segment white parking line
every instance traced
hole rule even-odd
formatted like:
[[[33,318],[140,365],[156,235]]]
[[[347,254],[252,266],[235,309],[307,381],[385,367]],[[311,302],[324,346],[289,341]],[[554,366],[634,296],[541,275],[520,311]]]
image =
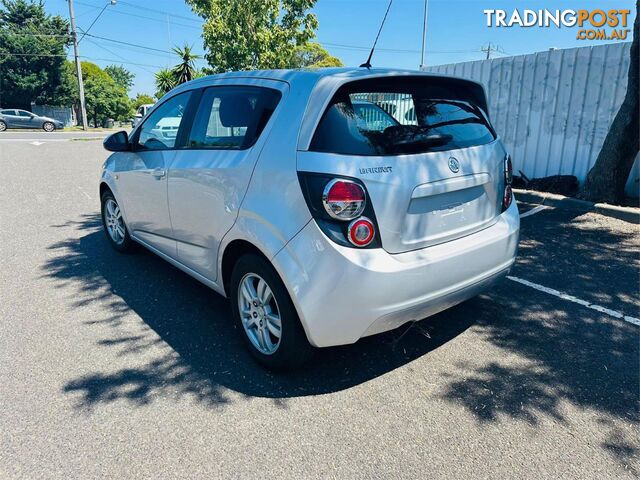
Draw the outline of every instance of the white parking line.
[[[525,218],[529,216],[533,215],[547,209],[551,208],[551,207],[543,205],[539,205],[524,213],[520,215],[520,218]]]
[[[534,289],[580,305],[622,320],[640,327],[640,319],[622,313],[578,298],[551,288],[546,287],[514,276],[506,276],[510,280],[516,282]]]
[[[90,200],[92,199],[90,195],[83,189],[80,186],[76,185],[76,186],[81,193],[82,193]]]
[[[37,145],[48,142],[67,142],[71,140],[70,138],[58,139],[60,138],[52,139],[35,139],[31,138],[27,139],[4,139],[0,138],[0,142],[10,143],[11,142],[22,142],[31,143]]]

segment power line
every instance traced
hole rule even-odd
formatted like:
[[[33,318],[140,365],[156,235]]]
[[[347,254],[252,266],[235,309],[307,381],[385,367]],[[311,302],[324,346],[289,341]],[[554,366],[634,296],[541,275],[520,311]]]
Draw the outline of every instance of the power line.
[[[109,49],[90,39],[87,39],[88,42],[104,50],[120,59],[122,63],[130,63],[128,59],[113,51]],[[155,73],[149,69],[141,64],[140,63],[139,67],[145,71],[151,74]],[[154,66],[153,68],[161,68],[163,67],[158,67]]]
[[[195,22],[201,24],[203,23],[202,20],[175,14],[176,13],[165,11],[167,10],[161,10],[153,8],[153,9],[133,4],[123,0],[119,0],[119,4],[126,5],[131,8],[134,8],[140,10],[164,15],[168,15],[175,18],[179,18],[188,21]]]
[[[481,47],[480,51],[485,52],[486,54],[486,59],[490,59],[492,53],[496,53],[508,56],[512,55],[508,53],[503,50],[502,47],[489,43],[486,47]]]
[[[96,61],[102,61],[116,63],[124,63],[138,66],[142,67],[159,68],[165,68],[161,66],[134,62],[126,60],[122,60],[109,58],[101,58],[89,56],[80,55],[79,58]],[[18,57],[62,57],[67,58],[69,54],[40,54],[22,53],[4,52],[0,52],[0,56],[7,55]]]
[[[110,9],[110,13],[134,17],[162,23],[166,23],[168,21],[166,19],[162,20],[162,19],[153,18],[148,16],[141,15],[128,12],[124,12],[114,9]],[[173,25],[180,26],[193,29],[201,30],[201,27],[193,25],[189,25],[181,23],[175,22],[169,22]],[[75,1],[76,4],[96,9],[100,9],[101,7],[83,2],[79,1]],[[176,16],[169,13],[170,16]]]
[[[69,34],[48,34],[30,33],[26,33],[22,32],[18,33],[8,32],[9,35],[16,36],[23,36],[44,37],[59,37],[70,38],[73,37]]]
[[[141,67],[147,67],[160,69],[165,67],[154,65],[146,64],[114,59],[106,58],[101,58],[82,56],[80,57],[88,60],[101,61],[115,63],[113,64],[122,63],[129,64]]]
[[[63,57],[67,58],[68,54],[40,54],[24,53],[2,52],[0,50],[0,56],[5,55],[15,56],[30,57]]]
[[[172,54],[177,55],[176,53],[170,50],[158,49],[158,48],[142,45],[132,43],[105,37],[100,36],[87,33],[86,36],[89,37],[102,40],[107,41],[118,44],[152,51],[159,52],[166,54],[168,53]],[[202,56],[203,54],[197,54]]]
[[[95,24],[101,16],[104,13],[108,6],[112,6],[116,4],[116,0],[112,0],[108,3],[106,3],[100,12],[95,18],[88,28],[87,29],[82,32],[84,32],[82,36],[78,41],[78,43],[82,41],[82,40]]]
[[[332,47],[340,49],[357,50],[361,50],[368,51],[370,47],[334,43],[328,42],[319,42],[323,45]],[[376,48],[377,51],[383,51],[391,53],[409,53],[413,54],[422,52],[420,50],[402,49],[380,48]],[[429,50],[428,53],[477,53],[479,50]]]

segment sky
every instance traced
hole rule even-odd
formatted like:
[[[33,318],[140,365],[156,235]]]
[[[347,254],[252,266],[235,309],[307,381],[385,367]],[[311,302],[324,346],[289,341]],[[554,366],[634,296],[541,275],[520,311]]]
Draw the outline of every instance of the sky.
[[[482,59],[487,55],[480,50],[490,44],[499,48],[498,56],[527,54],[552,48],[567,48],[596,45],[607,42],[576,40],[577,28],[487,28],[484,9],[558,9],[635,9],[635,0],[581,0],[429,0],[426,46],[426,65],[436,65]],[[154,93],[154,72],[160,68],[176,65],[178,58],[168,52],[174,45],[192,45],[197,53],[203,53],[201,33],[202,19],[194,14],[183,0],[117,0],[116,5],[108,5],[89,33],[104,38],[86,37],[80,43],[80,55],[103,67],[110,64],[121,64],[137,76],[129,94]],[[357,66],[365,62],[389,0],[318,0],[313,12],[317,15],[319,23],[316,39],[333,55],[339,57],[346,66]],[[424,5],[424,0],[394,0],[372,61],[373,66],[417,69],[420,63]],[[78,28],[87,29],[109,0],[74,0]],[[44,0],[47,11],[69,18],[67,0]],[[116,43],[112,40],[148,47],[142,48]],[[200,61],[198,66],[206,66],[205,61]],[[634,18],[630,18],[630,29]]]

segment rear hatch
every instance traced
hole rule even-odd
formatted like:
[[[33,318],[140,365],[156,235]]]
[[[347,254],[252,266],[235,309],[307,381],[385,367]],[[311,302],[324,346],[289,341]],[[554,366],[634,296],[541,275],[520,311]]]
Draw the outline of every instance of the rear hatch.
[[[390,253],[399,253],[422,248],[469,235],[493,224],[501,212],[505,152],[487,119],[485,94],[479,85],[462,80],[423,76],[398,76],[354,81],[340,87],[329,103],[318,124],[308,150],[298,152],[298,170],[357,178],[364,184],[376,215],[382,247]]]

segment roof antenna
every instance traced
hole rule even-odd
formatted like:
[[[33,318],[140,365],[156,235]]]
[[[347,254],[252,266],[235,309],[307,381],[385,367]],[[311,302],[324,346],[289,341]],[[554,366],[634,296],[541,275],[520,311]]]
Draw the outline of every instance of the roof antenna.
[[[379,37],[385,22],[393,0],[390,0],[384,16],[378,32],[368,58],[366,62],[360,65],[360,67],[369,69],[373,66],[370,63]]]

